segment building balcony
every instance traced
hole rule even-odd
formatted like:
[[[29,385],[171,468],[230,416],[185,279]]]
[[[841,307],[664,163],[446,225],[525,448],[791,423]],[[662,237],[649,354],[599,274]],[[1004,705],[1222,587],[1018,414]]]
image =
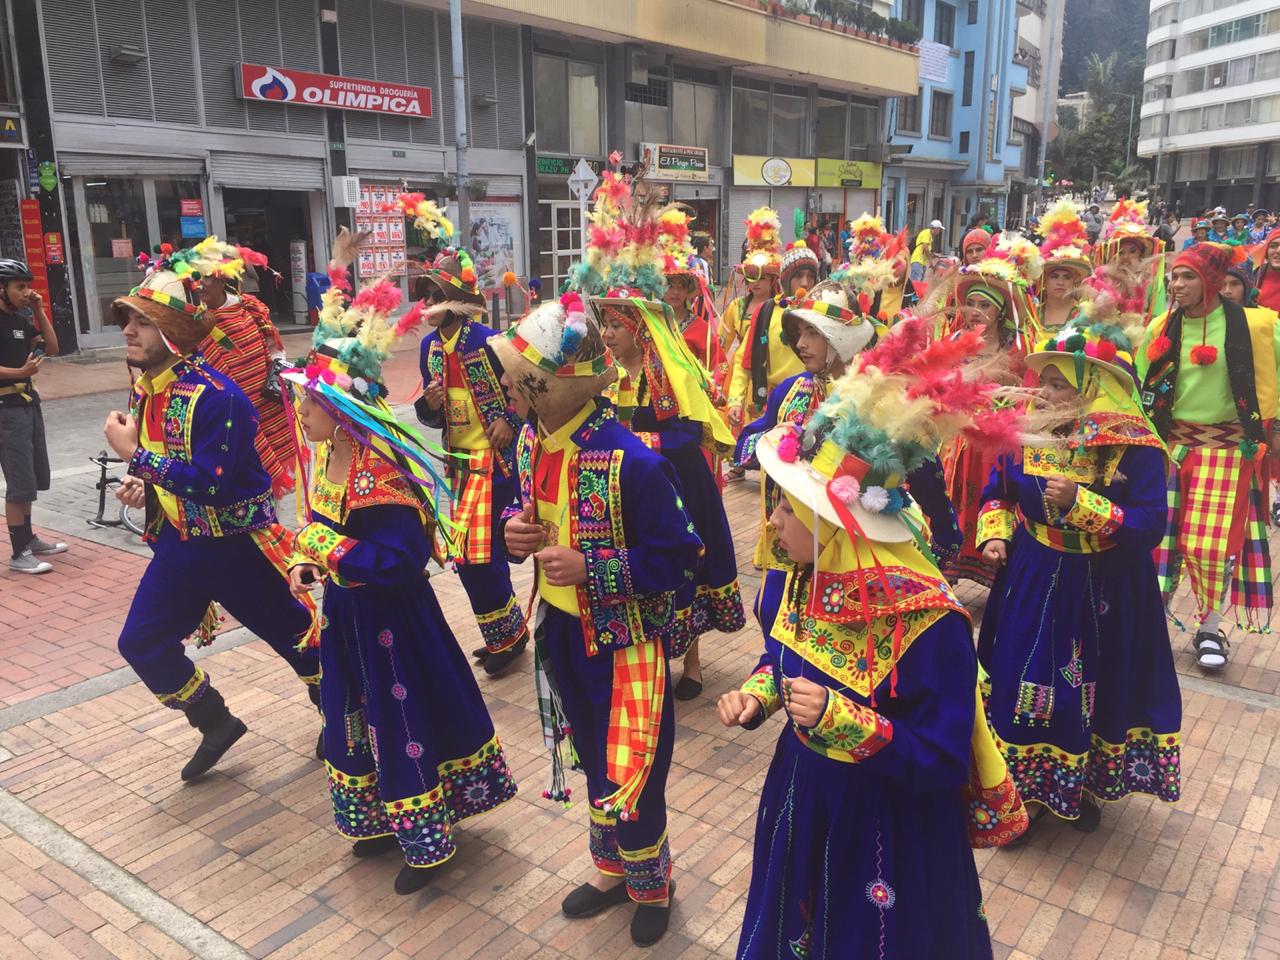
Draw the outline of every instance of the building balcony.
[[[1016,6],[1020,15],[1032,15],[1042,17],[1046,16],[1046,0],[1017,0]]]
[[[771,0],[766,8],[757,0],[572,0],[483,0],[466,4],[467,13],[613,43],[639,43],[692,54],[704,62],[751,67],[754,74],[769,75],[792,82],[811,82],[869,96],[907,96],[917,92],[920,56],[917,48],[841,26],[833,29],[814,15],[785,13],[781,3]]]

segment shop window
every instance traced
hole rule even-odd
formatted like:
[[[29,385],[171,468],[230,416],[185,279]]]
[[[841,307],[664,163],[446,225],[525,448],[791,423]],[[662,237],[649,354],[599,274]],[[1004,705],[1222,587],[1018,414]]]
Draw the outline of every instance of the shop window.
[[[849,107],[848,102],[820,97],[817,101],[817,121],[815,135],[815,156],[844,159],[845,155]]]
[[[772,154],[778,156],[798,156],[808,153],[805,143],[805,126],[806,100],[801,97],[786,96],[775,93],[772,99]]]
[[[673,123],[673,139],[677,144],[706,147],[714,163],[721,156],[720,115],[720,91],[717,87],[704,84],[676,80],[672,85]]]
[[[733,91],[733,113],[732,122],[733,152],[738,154],[755,155],[769,155],[769,130],[770,116],[768,91],[736,87]]]
[[[534,59],[535,119],[539,149],[544,151],[593,156],[601,154],[601,124],[600,65],[537,54]]]
[[[951,135],[953,97],[951,93],[935,90],[932,94],[929,130],[929,135],[932,137],[949,139]]]
[[[849,144],[857,148],[881,141],[880,112],[878,104],[855,101],[850,103],[849,114]]]
[[[83,251],[83,260],[91,266],[94,296],[91,308],[96,314],[90,321],[101,324],[110,316],[111,304],[116,298],[127,295],[138,280],[135,259],[137,253],[151,248],[143,180],[139,178],[117,177],[86,178],[83,189],[85,222],[80,224],[81,243],[89,248]]]
[[[650,75],[647,84],[625,83],[625,123],[628,138],[638,142],[667,142],[671,139],[670,118],[670,83],[663,77]]]

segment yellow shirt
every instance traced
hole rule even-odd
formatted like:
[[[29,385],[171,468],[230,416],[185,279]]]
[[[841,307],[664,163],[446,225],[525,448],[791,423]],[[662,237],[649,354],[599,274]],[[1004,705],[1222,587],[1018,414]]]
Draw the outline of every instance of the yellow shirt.
[[[793,349],[784,342],[782,324],[783,310],[775,307],[771,312],[768,329],[767,384],[769,391],[785,380],[802,372],[804,367]],[[749,410],[762,409],[750,401],[751,375],[749,366],[744,368],[741,362],[742,352],[746,347],[745,338],[748,332],[744,330],[742,334],[743,340],[732,362],[728,398],[730,408],[742,406]],[[746,326],[750,325],[750,313],[746,319]]]
[[[916,237],[910,262],[928,266],[932,250],[933,236],[931,228],[925,228],[918,233]]]
[[[595,409],[594,401],[590,401],[565,425],[549,434],[539,427],[539,449],[534,452],[532,482],[534,486],[537,518],[555,537],[548,537],[548,544],[571,547],[569,516],[568,465],[579,449],[571,438]],[[576,588],[571,586],[553,586],[549,584],[540,565],[537,574],[537,591],[544,600],[564,612],[577,616],[580,612]],[[555,488],[556,494],[553,501],[537,495],[537,469],[540,458],[562,452]]]
[[[447,389],[446,402],[446,419],[450,447],[459,450],[482,450],[490,447],[483,423],[469,391],[465,384],[450,384]],[[442,342],[447,370],[450,357],[455,351],[462,328],[461,324],[452,336]]]
[[[144,413],[158,402],[167,405],[166,391],[176,379],[174,369],[179,358],[175,357],[173,363],[154,378],[146,372],[137,380],[137,386],[147,397],[144,407],[140,407],[140,415],[138,425],[140,447],[153,454],[167,456],[162,426],[158,435],[152,435],[149,422],[151,418]],[[165,517],[176,527],[180,528],[176,495],[154,484],[150,484]],[[163,421],[163,411],[153,411],[152,415]]]

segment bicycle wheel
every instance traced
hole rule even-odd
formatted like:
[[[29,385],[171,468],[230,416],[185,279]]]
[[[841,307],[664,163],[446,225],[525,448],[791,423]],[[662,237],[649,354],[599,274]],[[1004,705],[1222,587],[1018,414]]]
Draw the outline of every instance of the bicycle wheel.
[[[144,532],[143,524],[139,522],[134,510],[125,504],[121,504],[120,511],[120,521],[122,525],[140,537]]]

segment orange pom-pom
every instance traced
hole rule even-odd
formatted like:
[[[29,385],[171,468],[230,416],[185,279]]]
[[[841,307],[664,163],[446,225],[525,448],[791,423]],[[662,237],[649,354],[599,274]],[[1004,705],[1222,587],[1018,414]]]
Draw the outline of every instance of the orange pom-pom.
[[[793,300],[798,301],[804,299],[808,292],[807,288],[799,287],[793,295]]]
[[[517,275],[512,271],[507,270],[502,276],[502,282],[504,286],[514,286],[517,282]]]
[[[460,278],[464,283],[471,284],[476,282],[476,275],[473,269],[468,266],[461,271]]]

